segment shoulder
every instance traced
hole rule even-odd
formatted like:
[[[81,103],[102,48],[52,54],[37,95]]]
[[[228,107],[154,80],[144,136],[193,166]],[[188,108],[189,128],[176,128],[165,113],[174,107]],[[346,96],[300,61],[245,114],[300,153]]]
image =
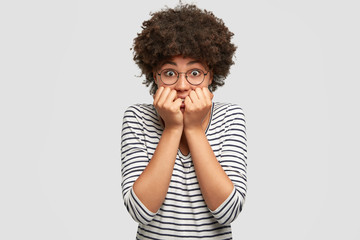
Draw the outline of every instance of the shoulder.
[[[159,119],[157,112],[153,104],[136,104],[129,106],[125,111],[124,116],[124,120],[127,120],[132,119],[138,122],[141,122],[148,125],[150,124],[158,123]]]
[[[215,104],[214,102],[214,108],[212,117],[212,121],[211,119],[213,125],[226,131],[228,130],[235,131],[239,131],[243,132],[240,134],[246,134],[246,123],[243,108],[236,104],[228,103],[220,103],[216,102]]]
[[[236,104],[230,103],[226,103],[214,102],[213,113],[213,117],[217,117],[222,116],[226,118],[241,117],[241,115],[244,119],[244,111],[242,107]]]
[[[151,104],[134,104],[130,106],[125,110],[124,117],[129,116],[135,116],[139,118],[141,118],[145,115],[152,115],[156,116],[156,111],[153,105]]]

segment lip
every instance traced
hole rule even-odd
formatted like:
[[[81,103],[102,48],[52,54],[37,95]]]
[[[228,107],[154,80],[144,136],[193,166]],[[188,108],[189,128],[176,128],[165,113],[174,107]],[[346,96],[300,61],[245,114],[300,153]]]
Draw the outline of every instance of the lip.
[[[182,102],[180,108],[184,108],[185,107],[185,103],[183,102],[186,100],[182,98],[182,100],[181,98]]]
[[[177,98],[180,98],[182,102],[181,101],[181,106],[184,106],[184,104],[186,96],[177,96]]]
[[[185,102],[184,104],[186,96],[177,96],[178,99],[179,97],[182,101],[180,108],[185,108]]]

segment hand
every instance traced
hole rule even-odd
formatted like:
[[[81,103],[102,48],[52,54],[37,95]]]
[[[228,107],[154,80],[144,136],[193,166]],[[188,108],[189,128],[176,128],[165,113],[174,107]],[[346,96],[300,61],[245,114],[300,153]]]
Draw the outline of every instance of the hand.
[[[181,103],[182,105],[182,100],[179,98],[177,98],[177,94],[176,90],[172,90],[169,88],[160,87],[156,92],[154,96],[154,100],[153,104],[160,116],[163,120],[165,124],[165,128],[170,128],[183,129],[183,114],[180,109]]]
[[[199,127],[201,128],[202,127],[202,123],[211,109],[213,95],[206,86],[202,88],[195,88],[197,89],[191,91],[189,95],[185,98],[185,102],[184,123],[184,127],[187,129]]]

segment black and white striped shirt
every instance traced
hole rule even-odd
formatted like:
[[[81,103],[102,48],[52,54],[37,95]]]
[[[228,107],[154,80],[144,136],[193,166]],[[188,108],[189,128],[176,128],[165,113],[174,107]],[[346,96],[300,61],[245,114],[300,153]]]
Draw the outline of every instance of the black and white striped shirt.
[[[152,104],[140,104],[129,107],[125,112],[123,121],[121,153],[122,189],[125,206],[133,219],[139,223],[137,234],[137,239],[232,239],[230,223],[238,216],[244,203],[247,188],[246,167],[247,152],[245,120],[243,110],[238,105],[214,102],[212,106],[211,117],[206,131],[206,135],[217,159],[235,186],[228,198],[213,212],[208,208],[202,196],[196,176],[190,153],[185,156],[178,150],[171,180],[165,200],[157,213],[151,212],[136,196],[132,187],[135,181],[143,171],[152,157],[162,134],[163,128],[160,118]]]

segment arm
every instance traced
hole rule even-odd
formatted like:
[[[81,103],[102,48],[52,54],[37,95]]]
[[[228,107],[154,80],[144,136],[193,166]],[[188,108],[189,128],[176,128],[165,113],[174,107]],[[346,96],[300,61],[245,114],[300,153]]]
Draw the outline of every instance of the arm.
[[[208,94],[207,89],[200,91],[197,88],[195,93],[190,94],[190,99],[187,101],[186,110],[190,110],[188,116],[185,111],[184,121],[186,122],[184,130],[191,154],[202,194],[207,205],[219,222],[224,224],[232,222],[240,212],[244,201],[246,190],[246,165],[245,161],[246,153],[245,127],[242,116],[242,110],[237,107],[233,109],[231,115],[226,119],[228,126],[224,135],[224,139],[220,163],[216,158],[207,140],[204,130],[200,128],[198,119],[201,119],[202,106],[210,106],[202,103],[211,101],[211,95]]]
[[[160,87],[154,97],[154,105],[160,115],[165,123],[165,127],[154,154],[148,165],[139,177],[135,182],[133,187],[136,194],[149,210],[153,212],[157,212],[164,200],[168,190],[177,153],[183,129],[183,117],[181,111],[180,112],[181,99],[176,99],[176,91],[169,88]]]
[[[170,182],[178,148],[182,132],[182,130],[170,129],[164,129],[164,130],[154,154],[151,160],[145,169],[139,177],[135,182],[133,187],[136,194],[142,203],[152,212],[156,213],[161,206],[164,200],[167,193]]]
[[[193,128],[191,129],[186,129],[185,132],[186,138],[188,143],[197,177],[203,197],[209,209],[213,211],[216,209],[225,201],[232,191],[234,187],[232,182],[225,172],[216,158],[202,128]]]
[[[212,101],[212,96],[206,87],[202,89],[198,88],[189,94],[189,95],[185,100],[184,131],[191,154],[196,174],[202,194],[207,205],[210,210],[215,210],[229,195],[233,189],[233,184],[222,168],[215,156],[203,130],[202,123],[206,116],[211,110]]]
[[[147,166],[149,162],[147,151],[143,136],[142,111],[144,110],[138,106],[131,106],[125,111],[123,120],[121,140],[121,156],[122,190],[124,202],[125,205],[132,218],[139,223],[146,224],[150,222],[155,215],[155,214],[148,210],[136,196],[133,190],[133,185],[135,181]]]
[[[171,92],[169,88],[163,92],[164,88],[160,88],[154,99],[154,105],[165,122],[165,128],[152,158],[145,167],[138,156],[138,152],[147,152],[145,146],[141,143],[141,139],[136,135],[136,131],[129,130],[128,124],[136,124],[136,121],[126,121],[124,117],[123,136],[124,136],[124,128],[131,133],[125,133],[128,136],[122,140],[122,146],[123,178],[127,179],[136,172],[137,175],[131,177],[132,181],[125,181],[127,188],[132,187],[128,194],[128,198],[124,197],[125,205],[135,220],[144,224],[149,223],[162,204],[166,196],[172,173],[181,136],[182,132],[182,114],[180,110],[181,100],[175,100],[176,92]],[[125,147],[131,146],[131,151],[136,153],[132,154]],[[134,125],[133,129],[141,129],[141,126]],[[125,185],[123,182],[123,189],[125,189]]]

